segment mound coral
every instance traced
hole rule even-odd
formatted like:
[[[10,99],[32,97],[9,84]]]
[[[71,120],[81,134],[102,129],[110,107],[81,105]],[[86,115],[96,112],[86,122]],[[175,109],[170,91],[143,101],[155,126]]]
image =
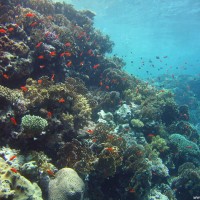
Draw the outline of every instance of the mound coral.
[[[70,168],[62,168],[57,173],[56,172],[55,179],[50,180],[49,185],[49,200],[83,200],[83,198],[85,187],[84,183],[82,180],[74,170]]]
[[[188,140],[183,136],[179,134],[172,134],[171,136],[170,134],[169,140],[169,144],[173,147],[175,147],[178,151],[178,153],[182,156],[186,158],[189,156],[187,155],[192,156],[198,156],[200,155],[200,151],[198,146],[195,143]]]

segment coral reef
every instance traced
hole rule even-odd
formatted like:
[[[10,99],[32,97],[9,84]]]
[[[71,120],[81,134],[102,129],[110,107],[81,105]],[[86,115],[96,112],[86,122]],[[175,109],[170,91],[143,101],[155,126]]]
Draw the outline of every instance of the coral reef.
[[[172,92],[178,89],[157,89],[148,82],[142,81],[122,70],[126,63],[115,55],[109,56],[114,44],[109,37],[93,27],[95,14],[88,10],[77,11],[72,5],[50,0],[10,0],[6,1],[0,0],[0,146],[0,199],[84,199],[93,200],[114,199],[129,200],[164,199],[177,200],[188,199],[199,195],[199,171],[200,163],[199,158],[200,152],[199,147],[200,141],[198,119],[195,127],[193,123],[195,114],[199,116],[198,99],[200,95],[198,89],[195,85],[199,80],[194,81],[188,80],[188,84],[194,87],[192,91],[187,93],[185,101],[178,105],[174,99],[181,100]],[[182,85],[181,91],[187,90]],[[196,109],[192,114],[191,108]],[[182,94],[178,90],[176,94]]]

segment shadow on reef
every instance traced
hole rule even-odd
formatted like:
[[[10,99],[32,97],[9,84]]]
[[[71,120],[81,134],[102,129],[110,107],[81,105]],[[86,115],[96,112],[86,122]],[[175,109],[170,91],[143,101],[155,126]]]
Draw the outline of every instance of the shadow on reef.
[[[106,53],[110,53],[114,44],[109,37],[94,28],[93,21],[95,14],[88,10],[76,11],[71,4],[55,2],[48,0],[12,0],[6,1],[0,0],[0,139],[0,184],[0,199],[37,199],[60,200],[66,199],[99,200],[109,199],[130,200],[162,199],[179,200],[199,195],[199,170],[200,164],[199,133],[190,122],[190,113],[187,105],[178,105],[174,99],[174,93],[167,89],[160,90],[126,73],[123,69],[124,61],[116,56],[109,57]]]

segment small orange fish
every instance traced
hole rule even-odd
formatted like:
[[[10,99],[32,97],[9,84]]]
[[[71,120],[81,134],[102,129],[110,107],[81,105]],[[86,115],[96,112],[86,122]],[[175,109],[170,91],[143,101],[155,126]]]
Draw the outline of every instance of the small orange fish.
[[[70,47],[71,47],[71,43],[69,42],[68,41],[65,45],[65,46]]]
[[[6,32],[6,30],[2,28],[0,29],[0,33],[1,33],[5,34]]]
[[[52,118],[52,112],[48,111],[47,113],[47,117],[50,118]]]
[[[52,56],[56,56],[56,52],[54,51],[53,51],[49,53],[51,57]]]
[[[68,61],[66,65],[67,67],[71,67],[72,63],[71,61]]]
[[[148,134],[148,137],[155,137],[155,135],[153,134]]]
[[[38,84],[42,84],[43,81],[40,79],[36,82],[38,82]]]
[[[89,49],[87,53],[90,55],[94,54],[93,53],[92,49]]]
[[[39,48],[43,43],[44,42],[39,42],[36,46],[36,48]]]
[[[48,18],[46,19],[53,20],[53,16],[50,15],[46,17]]]
[[[100,65],[101,64],[97,64],[93,66],[93,69],[97,69]]]
[[[49,169],[48,169],[45,171],[49,174],[48,175],[52,176],[56,176],[55,175],[53,171]]]
[[[28,13],[24,16],[29,17],[35,17],[36,15],[35,14],[30,12],[31,13]]]
[[[51,79],[53,82],[55,78],[55,74],[52,74]]]
[[[63,57],[65,54],[65,52],[64,52],[60,54],[60,57]]]
[[[114,135],[107,135],[107,139],[112,140],[114,139]]]
[[[108,151],[110,152],[113,152],[114,150],[114,148],[112,147],[108,147],[104,149]]]
[[[135,192],[134,188],[130,188],[129,191],[131,193],[135,193]]]
[[[81,61],[79,65],[82,66],[84,65],[84,61],[82,61],[82,63]]]
[[[95,137],[92,141],[92,142],[96,143],[97,141],[97,139]]]
[[[70,57],[71,55],[71,53],[66,51],[65,54],[66,56]]]
[[[60,103],[64,103],[65,101],[65,99],[63,98],[61,98],[57,101]]]
[[[28,90],[29,89],[25,86],[21,86],[20,88],[21,88],[23,92],[27,92]]]
[[[102,80],[101,82],[100,80],[99,85],[102,86],[103,84]]]
[[[38,23],[39,22],[32,22],[30,25],[31,27],[35,27]]]
[[[18,173],[18,170],[15,168],[13,167],[9,169],[11,170],[11,171],[15,173]]]
[[[109,90],[109,86],[105,86],[106,89]]]
[[[11,117],[10,120],[13,125],[17,125],[16,119],[13,117]]]
[[[88,128],[87,133],[92,134],[94,133],[94,130],[89,129]]]
[[[15,155],[11,156],[9,159],[10,161],[14,160],[17,156]]]
[[[14,31],[14,29],[15,28],[11,27],[9,28],[8,29],[9,33],[10,32]]]
[[[3,74],[3,76],[5,79],[9,79],[9,76],[7,74]]]
[[[44,59],[44,55],[40,55],[39,57],[38,55],[38,59]]]

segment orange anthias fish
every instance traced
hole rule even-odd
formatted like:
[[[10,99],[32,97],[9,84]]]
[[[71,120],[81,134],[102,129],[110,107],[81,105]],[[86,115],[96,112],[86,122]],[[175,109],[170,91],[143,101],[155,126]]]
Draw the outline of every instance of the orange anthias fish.
[[[9,76],[7,74],[3,74],[3,76],[5,79],[9,79]]]
[[[38,56],[38,59],[44,59],[44,57],[45,56],[42,55]]]
[[[36,46],[36,48],[39,48],[43,43],[44,42],[39,42]]]
[[[15,118],[13,117],[11,117],[10,120],[13,125],[17,125],[17,122]]]
[[[52,118],[52,112],[48,111],[47,113],[47,117],[50,118]]]
[[[9,169],[11,170],[11,171],[15,173],[18,173],[18,170],[15,168],[13,167]]]
[[[28,13],[24,16],[29,17],[35,17],[36,15],[35,14],[30,12],[31,13]]]
[[[65,45],[65,46],[70,47],[71,47],[71,43],[69,42],[68,41]]]
[[[38,84],[42,84],[43,81],[40,79],[38,80]]]
[[[110,152],[113,152],[114,150],[114,148],[112,147],[108,147],[104,149],[108,151]]]
[[[94,130],[89,129],[88,128],[87,133],[92,134],[94,133]]]
[[[148,134],[148,137],[155,137],[155,135],[153,134]]]
[[[65,101],[65,99],[63,98],[61,98],[57,101],[60,103],[64,103]]]
[[[68,61],[66,65],[67,67],[71,67],[72,63],[72,61]]]
[[[21,86],[20,88],[21,88],[23,92],[27,92],[28,90],[29,89],[25,86]]]
[[[55,78],[55,74],[52,74],[51,79],[53,82]]]
[[[1,33],[5,34],[6,32],[6,30],[2,28],[0,29],[0,33]]]
[[[129,191],[131,193],[135,193],[135,192],[134,188],[130,188]]]
[[[105,86],[106,89],[109,90],[109,86]]]
[[[11,27],[9,28],[8,29],[9,33],[10,32],[14,31],[14,29],[15,28]]]
[[[97,64],[93,66],[93,69],[97,69],[100,65],[101,64]]]
[[[14,159],[18,156],[14,155],[10,157],[9,160],[10,161],[14,160]]]
[[[55,175],[53,171],[49,169],[48,169],[45,171],[49,174],[48,175],[52,176],[56,176]]]
[[[39,22],[32,22],[30,25],[31,27],[35,27],[38,23]]]
[[[52,56],[56,56],[56,51],[53,51],[49,53],[51,57]]]
[[[65,54],[66,56],[70,57],[71,55],[71,53],[66,51]]]

